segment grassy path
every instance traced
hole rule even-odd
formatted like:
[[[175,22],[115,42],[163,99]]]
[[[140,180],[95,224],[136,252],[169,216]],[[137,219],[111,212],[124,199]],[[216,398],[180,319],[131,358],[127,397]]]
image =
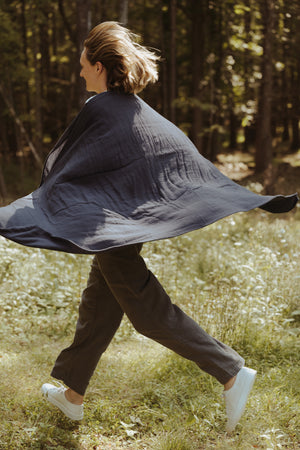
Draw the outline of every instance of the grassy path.
[[[1,449],[21,449],[25,448],[42,449],[128,449],[202,449],[299,448],[299,371],[289,360],[283,360],[275,368],[272,362],[253,361],[258,369],[258,378],[245,414],[235,433],[227,436],[224,430],[225,418],[220,386],[198,370],[193,364],[185,361],[147,340],[132,337],[121,343],[114,343],[97,370],[87,396],[84,421],[78,425],[62,416],[55,408],[45,403],[41,398],[39,390],[60,347],[47,344],[32,347],[19,353],[8,352],[2,357],[1,366]]]
[[[93,378],[86,398],[85,419],[78,424],[71,421],[42,400],[40,385],[49,380],[49,373],[58,352],[71,341],[78,303],[88,272],[89,258],[24,248],[4,240],[0,240],[1,267],[0,272],[1,286],[0,309],[1,316],[0,341],[0,450],[25,449],[110,449],[167,450],[300,448],[299,328],[300,256],[299,208],[292,217],[273,219],[263,213],[234,216],[205,229],[180,238],[145,245],[144,255],[176,303],[197,320],[207,331],[236,348],[245,358],[248,366],[258,369],[258,377],[245,414],[235,432],[228,436],[224,431],[225,417],[221,386],[191,363],[134,332],[130,324],[125,320],[101,361]]]

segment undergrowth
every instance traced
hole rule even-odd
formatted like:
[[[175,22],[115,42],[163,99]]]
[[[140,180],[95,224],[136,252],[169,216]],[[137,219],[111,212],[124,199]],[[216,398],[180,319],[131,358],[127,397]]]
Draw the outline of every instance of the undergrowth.
[[[0,298],[1,328],[0,389],[1,400],[0,449],[130,449],[167,450],[300,448],[299,423],[300,404],[299,379],[300,280],[299,267],[300,245],[299,207],[295,213],[275,217],[259,211],[232,216],[204,229],[174,239],[145,244],[143,254],[149,267],[157,276],[173,300],[215,337],[235,348],[246,360],[246,365],[258,369],[258,377],[244,416],[233,434],[225,434],[224,427],[226,419],[221,394],[222,388],[214,379],[199,370],[196,365],[174,354],[135,332],[128,320],[124,319],[111,345],[100,362],[87,393],[84,420],[77,424],[65,418],[41,398],[40,385],[49,380],[49,373],[59,351],[70,343],[74,331],[81,292],[85,285],[91,260],[90,256],[80,256],[23,247],[0,238],[1,265],[0,270],[1,293]]]

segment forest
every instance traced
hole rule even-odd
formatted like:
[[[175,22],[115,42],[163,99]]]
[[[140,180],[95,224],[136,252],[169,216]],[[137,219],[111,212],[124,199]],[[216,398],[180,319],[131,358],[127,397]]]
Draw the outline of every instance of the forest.
[[[87,98],[84,81],[79,77],[79,61],[83,42],[92,26],[107,20],[120,21],[136,33],[143,44],[156,50],[161,57],[159,82],[147,88],[141,95],[153,107],[180,127],[194,142],[200,153],[212,161],[217,161],[219,153],[252,152],[254,172],[263,173],[273,168],[277,155],[296,153],[300,147],[299,121],[300,115],[300,5],[298,0],[246,0],[240,1],[225,0],[0,0],[0,53],[1,57],[0,78],[0,192],[4,202],[12,186],[18,195],[36,186],[26,183],[26,178],[37,184],[39,171],[48,152]],[[23,187],[15,186],[17,177]]]
[[[0,417],[0,450],[199,450],[300,449],[300,391],[299,387],[300,281],[300,203],[290,213],[272,215],[259,209],[230,216],[202,229],[174,238],[144,244],[142,254],[146,264],[164,286],[171,299],[211,335],[238,351],[257,372],[257,378],[243,416],[233,433],[225,433],[226,416],[222,394],[223,387],[195,364],[140,334],[125,317],[94,373],[85,398],[84,420],[74,423],[44,399],[41,393],[42,384],[51,380],[50,373],[59,352],[72,343],[82,291],[86,286],[92,257],[23,246],[0,237]],[[232,179],[257,193],[290,194],[300,190],[300,0],[0,0],[0,207],[38,187],[45,158],[61,134],[82,107],[89,96],[79,75],[82,44],[91,28],[102,21],[113,20],[128,26],[140,42],[160,54],[159,81],[138,94],[155,109],[183,130],[202,154]]]

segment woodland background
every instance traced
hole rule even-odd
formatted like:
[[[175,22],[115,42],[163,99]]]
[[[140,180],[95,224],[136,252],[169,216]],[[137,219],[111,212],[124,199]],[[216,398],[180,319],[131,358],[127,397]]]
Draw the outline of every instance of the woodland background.
[[[73,337],[81,293],[85,285],[91,259],[86,255],[75,255],[25,247],[0,237],[0,399],[0,448],[4,450],[199,450],[300,449],[300,366],[299,361],[300,293],[300,210],[299,206],[290,213],[276,216],[257,210],[228,217],[208,227],[177,238],[145,244],[142,256],[176,303],[211,335],[235,348],[259,374],[242,420],[232,435],[224,432],[226,417],[219,384],[192,363],[138,334],[125,318],[95,373],[87,392],[84,421],[76,424],[42,399],[39,386],[48,381],[52,365],[61,349],[69,345]],[[119,20],[141,36],[141,43],[161,51],[160,81],[142,92],[143,98],[162,114],[177,124],[196,144],[200,152],[214,162],[227,175],[257,192],[290,194],[300,190],[300,145],[299,141],[300,91],[300,1],[295,0],[0,0],[0,205],[31,191],[38,185],[43,160],[61,133],[77,113],[87,97],[84,81],[79,79],[79,57],[83,40],[92,26],[104,20]]]
[[[58,137],[78,111],[87,97],[84,81],[79,77],[79,59],[83,42],[90,28],[101,21],[116,20],[126,25],[134,32],[140,35],[143,44],[159,50],[162,58],[160,65],[160,81],[143,92],[142,97],[161,113],[179,126],[194,142],[201,153],[214,162],[220,154],[229,154],[236,151],[249,152],[253,155],[252,169],[264,175],[265,184],[272,184],[277,155],[296,153],[300,147],[299,121],[300,113],[300,2],[295,0],[150,0],[0,0],[0,196],[3,204],[10,197],[27,193],[37,185],[44,158]]]

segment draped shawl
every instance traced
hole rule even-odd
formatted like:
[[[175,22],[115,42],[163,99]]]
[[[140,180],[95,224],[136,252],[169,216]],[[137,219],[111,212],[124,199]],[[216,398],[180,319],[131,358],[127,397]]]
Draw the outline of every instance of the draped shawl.
[[[200,155],[195,147],[182,131],[155,111],[138,96],[105,92],[95,96],[87,102],[49,154],[44,167],[41,184],[34,192],[0,209],[0,234],[23,245],[76,253],[94,253],[120,246],[172,237],[206,226],[226,216],[258,207],[274,213],[290,211],[297,202],[297,194],[286,196],[264,196],[258,195],[240,186],[225,176],[210,162]]]

